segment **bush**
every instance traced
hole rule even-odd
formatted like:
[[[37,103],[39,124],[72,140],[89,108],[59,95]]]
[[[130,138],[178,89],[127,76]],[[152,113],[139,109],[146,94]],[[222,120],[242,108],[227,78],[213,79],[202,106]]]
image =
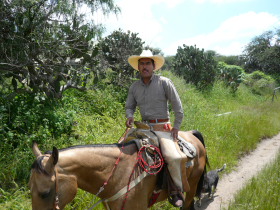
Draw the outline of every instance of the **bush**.
[[[184,48],[179,47],[176,54],[172,64],[174,72],[178,75],[183,77],[186,82],[194,84],[199,90],[207,89],[210,87],[212,87],[215,81],[216,73],[216,67],[217,63],[214,58],[214,55],[211,53],[204,52],[204,49],[201,50],[195,46],[189,46],[183,45]]]
[[[241,67],[234,65],[228,65],[223,62],[219,62],[218,65],[218,77],[223,81],[224,81],[227,86],[230,87],[233,92],[236,92],[238,87],[242,81],[242,76],[244,75],[244,71]]]
[[[277,86],[276,80],[271,77],[272,76],[267,75],[263,72],[259,71],[255,71],[250,74],[246,74],[244,78],[244,83],[252,89],[253,93],[260,95],[263,95],[272,94],[273,89]]]
[[[63,134],[69,135],[72,130],[72,126],[75,112],[70,109],[63,109],[63,101],[51,100],[47,99],[41,95],[25,94],[24,95],[18,94],[13,99],[9,99],[2,97],[0,103],[0,107],[1,111],[0,116],[1,120],[0,125],[0,136],[1,140],[0,155],[0,181],[1,179],[0,188],[10,188],[16,183],[26,182],[27,181],[30,168],[30,162],[32,162],[33,158],[31,154],[31,147],[33,140],[41,144],[47,144],[52,142]]]

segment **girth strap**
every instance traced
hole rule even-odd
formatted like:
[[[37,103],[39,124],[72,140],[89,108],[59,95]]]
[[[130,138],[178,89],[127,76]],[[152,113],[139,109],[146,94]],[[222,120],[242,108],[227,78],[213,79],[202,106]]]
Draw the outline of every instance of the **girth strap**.
[[[142,173],[130,183],[129,188],[130,189],[134,188],[137,184],[141,182],[148,174],[145,170],[143,173]],[[104,202],[108,202],[113,201],[117,199],[123,195],[128,191],[128,187],[126,186],[119,191],[113,196],[105,200]]]

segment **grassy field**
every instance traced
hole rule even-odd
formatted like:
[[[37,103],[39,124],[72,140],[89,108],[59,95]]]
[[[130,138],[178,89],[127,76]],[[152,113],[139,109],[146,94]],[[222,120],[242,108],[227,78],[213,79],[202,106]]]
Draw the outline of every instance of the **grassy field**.
[[[214,85],[213,89],[206,92],[199,92],[193,86],[185,84],[184,80],[175,76],[169,72],[165,71],[160,73],[172,79],[181,97],[185,115],[181,130],[199,130],[204,136],[206,143],[209,158],[212,168],[219,168],[226,162],[228,171],[232,170],[236,165],[240,156],[244,155],[255,148],[258,142],[263,138],[270,137],[280,132],[280,101],[279,96],[272,104],[271,99],[272,95],[259,95],[253,94],[250,88],[242,84],[236,93],[234,93],[222,83],[218,82]],[[17,176],[21,175],[21,182],[13,181],[11,189],[0,189],[0,209],[16,210],[19,209],[24,210],[31,209],[30,197],[27,184],[29,175],[30,166],[34,159],[31,149],[31,142],[35,139],[40,139],[39,146],[42,151],[50,150],[54,146],[61,148],[81,144],[85,144],[116,143],[126,128],[124,125],[125,121],[123,104],[116,101],[117,94],[106,88],[106,90],[92,90],[82,93],[75,90],[71,90],[63,97],[64,105],[55,109],[56,117],[66,113],[70,120],[71,115],[71,134],[63,134],[55,136],[52,132],[38,129],[39,134],[35,134],[31,135],[23,149],[15,151],[13,158],[8,160],[6,165],[0,166],[1,172],[10,171],[12,177],[17,181]],[[88,206],[93,196],[80,191],[73,203],[66,208],[68,210],[72,209],[81,210]],[[153,206],[151,210],[168,209],[175,209],[165,202]],[[263,193],[264,199],[272,195]],[[4,176],[3,182],[10,177]],[[279,193],[279,174],[278,176],[278,190]],[[140,120],[138,112],[136,119]],[[237,204],[231,208],[233,209],[240,204]],[[95,209],[102,209],[101,206]],[[61,124],[65,124],[64,120]]]
[[[228,210],[276,210],[280,209],[280,152],[278,156],[272,164],[267,166],[257,176],[252,178],[249,182],[235,197],[233,202],[229,206]]]

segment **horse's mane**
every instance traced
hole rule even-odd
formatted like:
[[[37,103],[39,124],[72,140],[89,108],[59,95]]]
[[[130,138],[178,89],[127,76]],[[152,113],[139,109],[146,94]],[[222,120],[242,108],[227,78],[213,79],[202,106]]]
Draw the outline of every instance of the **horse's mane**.
[[[43,168],[42,164],[42,160],[43,160],[45,156],[41,156],[37,158],[33,163],[31,167],[31,168],[35,170],[39,173],[46,174],[44,175],[49,175],[49,173]]]

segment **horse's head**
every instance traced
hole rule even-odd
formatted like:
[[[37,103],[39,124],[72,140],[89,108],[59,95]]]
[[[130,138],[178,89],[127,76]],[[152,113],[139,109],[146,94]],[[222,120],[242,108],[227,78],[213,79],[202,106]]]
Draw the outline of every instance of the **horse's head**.
[[[29,184],[30,189],[32,198],[32,210],[54,210],[59,209],[56,201],[57,197],[57,177],[55,166],[58,161],[58,150],[54,147],[52,152],[49,154],[42,154],[35,142],[33,145],[33,152],[36,157],[36,159],[32,166],[32,169]]]

